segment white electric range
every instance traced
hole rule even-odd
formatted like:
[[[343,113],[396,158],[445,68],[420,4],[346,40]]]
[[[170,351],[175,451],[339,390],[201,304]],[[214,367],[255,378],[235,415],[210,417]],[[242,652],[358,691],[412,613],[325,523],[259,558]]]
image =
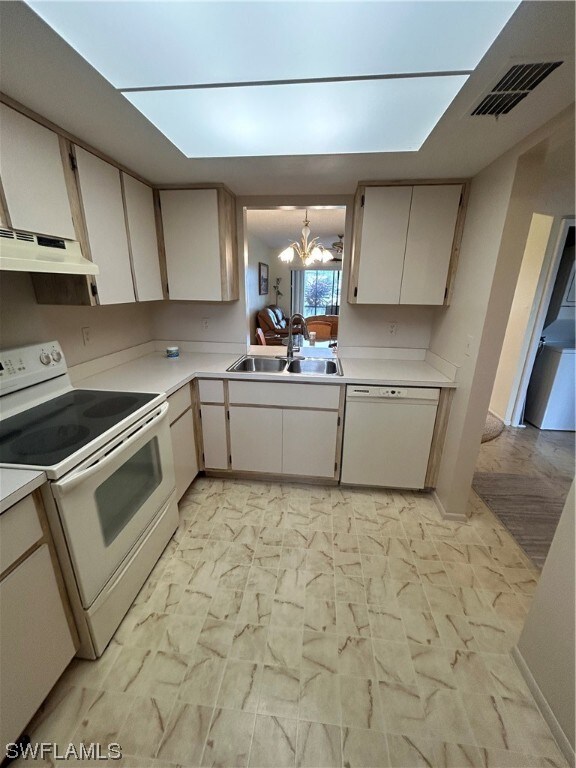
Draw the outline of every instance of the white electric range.
[[[43,489],[44,501],[82,643],[78,655],[91,659],[100,656],[178,525],[173,460],[165,395],[77,389],[72,386],[62,350],[57,342],[0,351],[0,467],[44,470],[50,482]]]

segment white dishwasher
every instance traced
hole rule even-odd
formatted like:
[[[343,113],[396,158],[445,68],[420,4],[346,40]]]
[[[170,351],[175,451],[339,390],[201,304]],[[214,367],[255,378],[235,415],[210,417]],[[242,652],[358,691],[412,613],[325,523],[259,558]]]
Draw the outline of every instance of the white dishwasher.
[[[435,422],[440,389],[434,388],[347,385],[341,482],[351,484],[414,489],[424,488],[426,474]]]

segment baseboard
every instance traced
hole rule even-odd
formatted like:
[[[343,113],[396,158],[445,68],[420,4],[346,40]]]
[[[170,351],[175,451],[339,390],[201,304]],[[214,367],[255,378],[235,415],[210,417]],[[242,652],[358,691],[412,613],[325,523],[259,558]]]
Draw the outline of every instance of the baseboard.
[[[450,520],[458,522],[467,522],[469,518],[465,515],[452,513],[447,512],[437,494],[436,490],[432,490],[432,497],[443,519]]]
[[[537,706],[549,727],[559,748],[571,767],[574,768],[575,764],[575,751],[555,716],[551,708],[533,676],[526,662],[517,646],[512,647],[511,655],[535,700]]]

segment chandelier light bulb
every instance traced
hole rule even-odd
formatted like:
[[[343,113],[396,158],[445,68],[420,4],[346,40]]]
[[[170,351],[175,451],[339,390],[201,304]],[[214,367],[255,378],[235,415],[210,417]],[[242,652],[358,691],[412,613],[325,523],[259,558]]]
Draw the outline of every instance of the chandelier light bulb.
[[[279,259],[283,262],[288,263],[292,262],[294,257],[294,248],[291,246],[286,247],[279,255]]]

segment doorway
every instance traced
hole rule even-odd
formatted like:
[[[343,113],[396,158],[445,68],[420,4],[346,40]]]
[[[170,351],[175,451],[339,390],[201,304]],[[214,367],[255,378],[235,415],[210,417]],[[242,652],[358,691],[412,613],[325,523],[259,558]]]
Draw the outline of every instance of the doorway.
[[[575,308],[574,295],[574,219],[556,218],[535,214],[528,237],[491,399],[488,420],[492,422],[492,432],[487,428],[477,461],[473,484],[474,490],[507,528],[535,565],[542,568],[574,475],[574,389]],[[500,431],[493,426],[499,420]]]
[[[287,326],[289,317],[296,312],[306,318],[312,338],[308,343],[300,339],[303,346],[334,347],[337,343],[342,284],[346,214],[346,205],[309,205],[301,206],[248,207],[245,212],[246,272],[246,300],[251,344],[265,344],[269,346],[282,346],[288,334]],[[308,244],[320,246],[322,258],[305,263],[295,247],[292,253],[280,255],[294,244],[301,246],[303,237],[307,237]],[[267,277],[267,284],[263,290],[259,275],[263,269]],[[305,225],[309,230],[308,234],[302,232]]]

